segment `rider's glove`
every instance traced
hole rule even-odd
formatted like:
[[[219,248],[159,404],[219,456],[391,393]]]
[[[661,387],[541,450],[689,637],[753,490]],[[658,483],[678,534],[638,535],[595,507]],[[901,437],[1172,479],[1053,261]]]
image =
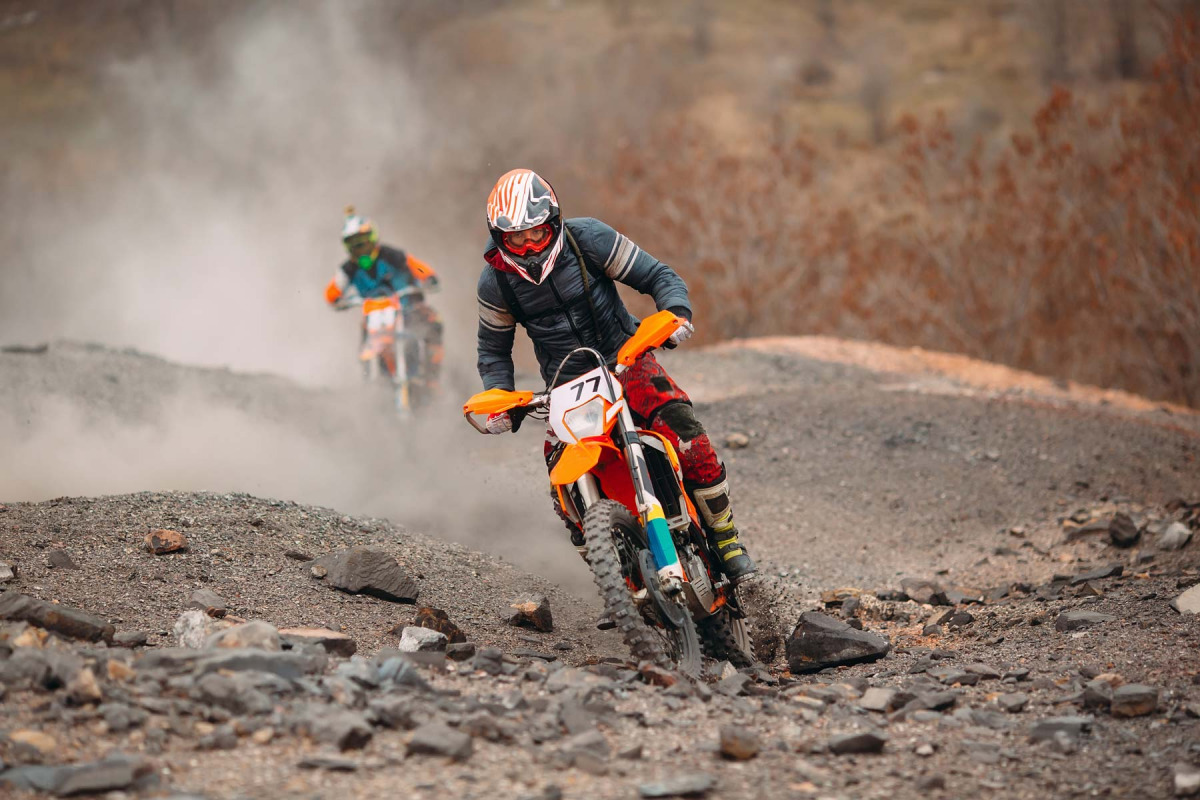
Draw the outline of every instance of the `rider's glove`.
[[[485,427],[490,434],[502,434],[513,430],[513,422],[511,417],[508,412],[492,413],[486,420]]]
[[[668,342],[670,348],[676,347],[690,338],[694,333],[694,325],[689,321],[684,318],[679,328],[669,337]]]

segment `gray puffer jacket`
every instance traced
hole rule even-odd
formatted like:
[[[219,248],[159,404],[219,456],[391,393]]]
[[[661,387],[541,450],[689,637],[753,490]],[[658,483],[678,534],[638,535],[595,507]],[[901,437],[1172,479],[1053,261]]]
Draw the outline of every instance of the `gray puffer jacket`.
[[[544,380],[548,386],[561,361],[574,349],[583,345],[596,349],[612,363],[624,342],[635,332],[639,322],[626,308],[613,281],[620,281],[654,298],[658,310],[668,309],[690,320],[691,310],[686,283],[674,270],[645,252],[627,238],[597,218],[571,218],[564,222],[576,241],[588,267],[588,282],[598,324],[593,324],[580,266],[572,248],[566,242],[551,274],[538,286],[506,269],[493,243],[484,254],[488,263],[479,280],[478,370],[485,388],[515,389],[512,354],[516,325],[520,323],[531,338]],[[577,356],[564,367],[559,383],[594,369],[594,362]],[[507,281],[519,308],[512,308],[498,281]]]

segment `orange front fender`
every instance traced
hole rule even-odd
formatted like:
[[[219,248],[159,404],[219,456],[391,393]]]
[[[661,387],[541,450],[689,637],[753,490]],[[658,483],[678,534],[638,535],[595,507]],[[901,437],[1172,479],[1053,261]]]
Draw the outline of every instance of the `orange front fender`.
[[[614,445],[599,441],[590,440],[567,445],[550,473],[550,481],[553,486],[561,486],[570,485],[592,470],[600,461],[605,449],[619,452]]]

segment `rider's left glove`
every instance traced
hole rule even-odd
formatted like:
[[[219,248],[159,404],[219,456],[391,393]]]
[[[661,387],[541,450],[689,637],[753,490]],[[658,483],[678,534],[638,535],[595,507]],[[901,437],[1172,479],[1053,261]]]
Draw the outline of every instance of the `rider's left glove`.
[[[486,420],[485,427],[490,434],[500,434],[509,432],[513,430],[513,422],[511,417],[508,412],[492,413]]]
[[[690,321],[683,319],[680,327],[669,337],[668,342],[670,347],[676,347],[691,338],[694,333],[694,326]]]

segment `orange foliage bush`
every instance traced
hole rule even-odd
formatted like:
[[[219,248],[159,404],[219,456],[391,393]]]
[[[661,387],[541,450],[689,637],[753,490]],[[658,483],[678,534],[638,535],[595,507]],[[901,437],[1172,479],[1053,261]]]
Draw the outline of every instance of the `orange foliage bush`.
[[[1091,109],[1063,88],[1054,90],[1032,121],[1031,130],[989,154],[981,143],[961,144],[941,117],[928,122],[904,118],[873,179],[849,191],[835,181],[837,155],[800,140],[777,144],[766,156],[710,159],[711,144],[696,134],[675,132],[647,145],[620,149],[612,167],[594,180],[594,199],[610,211],[611,221],[682,271],[692,284],[700,330],[712,338],[779,333],[826,333],[959,352],[1040,372],[1200,406],[1200,25],[1193,19],[1173,24],[1164,56],[1137,100],[1117,99]]]

